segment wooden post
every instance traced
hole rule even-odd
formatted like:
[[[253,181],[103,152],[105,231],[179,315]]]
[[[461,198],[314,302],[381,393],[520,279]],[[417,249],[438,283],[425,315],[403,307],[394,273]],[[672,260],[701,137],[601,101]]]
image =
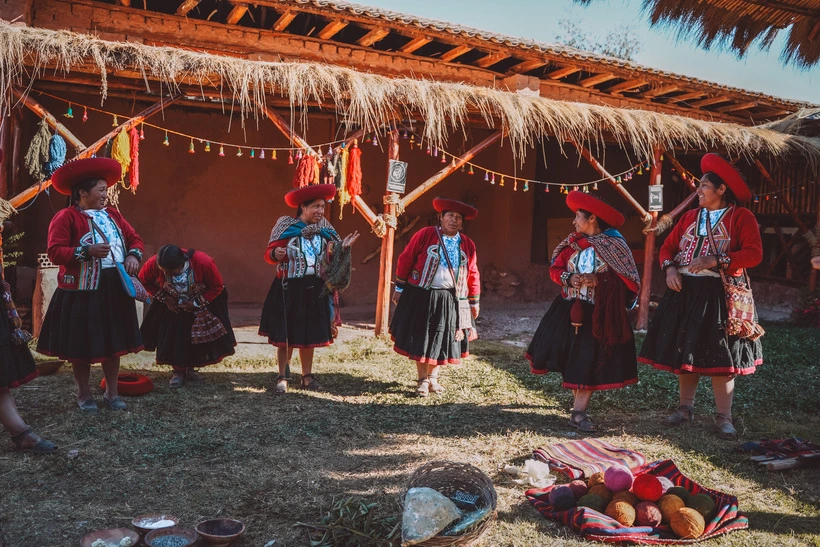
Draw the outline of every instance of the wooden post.
[[[476,155],[495,142],[504,135],[504,131],[498,131],[487,138],[453,161],[434,175],[428,179],[411,192],[402,198],[402,203],[405,208],[410,204],[439,183],[445,178],[457,170],[463,165],[468,162]]]
[[[10,160],[11,158],[9,145],[11,132],[10,128],[11,124],[11,117],[4,113],[0,113],[1,118],[0,121],[0,150],[4,150],[3,158],[0,162],[0,198],[5,199],[9,193],[9,182],[10,178],[8,174],[10,171]]]
[[[107,141],[115,136],[121,131],[127,131],[182,97],[182,94],[176,94],[165,99],[147,108],[118,126],[103,137],[92,144],[76,155],[74,159],[81,159],[91,157],[101,148],[105,145]],[[14,208],[18,208],[36,196],[51,185],[51,178],[43,182],[33,185],[11,199],[10,202]]]
[[[377,299],[375,332],[376,336],[387,335],[388,329],[391,292],[392,267],[395,228],[387,221],[385,234],[382,239]],[[388,149],[388,160],[399,160],[399,132],[395,128],[390,131]],[[396,193],[385,192],[385,218],[396,217],[396,204],[389,199],[393,196],[397,197]],[[389,180],[389,161],[388,164],[388,176],[385,180]]]
[[[650,230],[645,233],[644,255],[643,272],[639,297],[639,303],[638,314],[636,322],[636,330],[640,332],[645,332],[648,326],[649,316],[649,305],[650,301],[652,277],[654,266],[654,255],[656,234],[654,230]],[[662,150],[656,148],[653,152],[653,162],[650,174],[650,185],[662,185]],[[656,224],[658,216],[658,212],[650,212],[651,220],[651,227]]]
[[[49,126],[58,133],[75,148],[76,154],[82,151],[87,147],[75,136],[41,105],[27,94],[15,87],[12,92],[22,103],[39,117],[46,121]]]

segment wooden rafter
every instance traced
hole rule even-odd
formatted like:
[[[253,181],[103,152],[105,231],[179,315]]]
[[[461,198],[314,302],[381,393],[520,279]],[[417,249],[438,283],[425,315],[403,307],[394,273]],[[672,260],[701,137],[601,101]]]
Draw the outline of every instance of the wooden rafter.
[[[578,82],[578,85],[585,88],[590,88],[610,80],[617,78],[616,74],[610,73],[605,73],[603,74],[597,74],[587,78]]]
[[[200,0],[184,0],[177,9],[176,15],[184,17],[197,6],[200,2]]]
[[[399,48],[399,51],[403,53],[412,53],[424,46],[432,41],[432,37],[424,36],[419,35],[414,37],[407,43],[403,46]]]
[[[444,62],[449,62],[474,49],[470,44],[461,44],[446,52],[441,55],[439,59]]]
[[[331,38],[347,26],[348,26],[349,22],[345,20],[336,20],[328,23],[316,36],[320,39],[327,40]]]
[[[529,59],[522,62],[511,67],[508,72],[517,73],[525,73],[548,64],[548,59]]]
[[[270,30],[275,32],[279,32],[284,31],[291,22],[295,19],[299,12],[295,10],[285,10],[274,23]]]
[[[675,104],[687,101],[701,97],[707,94],[704,92],[689,92],[682,95],[670,98],[667,102],[670,104]]]
[[[86,149],[86,146],[50,113],[28,94],[17,88],[12,88],[12,94],[28,108],[47,123],[51,129],[55,131],[59,134],[69,143],[74,146],[76,152],[78,153]]]
[[[382,27],[378,27],[371,30],[363,36],[358,40],[356,42],[357,45],[364,47],[369,47],[381,40],[389,34],[390,30]]]
[[[716,109],[719,113],[729,113],[738,111],[745,110],[756,107],[760,104],[756,101],[749,101],[727,106]]]
[[[247,3],[235,3],[228,15],[226,21],[227,25],[234,25],[238,23],[247,12],[249,7]]]
[[[619,93],[641,87],[647,84],[647,81],[644,79],[632,79],[610,87],[605,89],[604,92],[609,93]]]
[[[752,117],[755,120],[775,119],[791,113],[791,112],[786,110],[780,109],[772,109],[769,110],[753,114]]]
[[[704,108],[704,107],[729,101],[732,99],[726,96],[720,95],[721,96],[711,97],[695,101],[688,103],[690,107],[697,108]]]
[[[481,68],[487,68],[503,60],[511,57],[511,54],[507,52],[491,52],[487,55],[479,59],[472,64]]]
[[[581,67],[575,66],[567,66],[550,72],[546,74],[546,78],[554,80],[559,80],[565,77],[581,71]]]
[[[653,98],[662,96],[679,90],[679,86],[675,85],[666,85],[668,86],[663,86],[652,89],[649,90],[640,94],[640,97],[645,98]]]

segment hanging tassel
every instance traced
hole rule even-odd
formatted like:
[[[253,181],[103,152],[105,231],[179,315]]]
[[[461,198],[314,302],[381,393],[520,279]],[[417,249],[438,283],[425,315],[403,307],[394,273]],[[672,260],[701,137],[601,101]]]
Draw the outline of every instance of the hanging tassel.
[[[82,122],[85,123],[88,119],[87,107],[86,109],[84,106],[84,112],[82,118]]]
[[[292,150],[289,150],[288,160],[288,164],[291,165],[294,163],[293,154],[292,155]]]
[[[362,188],[361,150],[358,146],[357,140],[354,141],[349,153],[347,175],[347,186],[348,192],[351,198],[361,195]]]
[[[242,148],[240,147],[239,146],[236,155],[238,157],[242,157],[243,155]]]
[[[349,162],[349,152],[343,142],[339,153],[341,157],[337,168],[339,173],[339,188],[338,192],[339,212],[339,219],[343,219],[343,211],[346,204],[350,202],[350,196],[347,187],[347,173]]]
[[[138,132],[135,126],[129,131],[130,143],[130,160],[131,158],[130,168],[128,174],[128,186],[132,193],[136,193],[137,188],[139,185],[139,143],[140,141]]]
[[[495,173],[492,173],[490,180],[490,184],[494,185],[496,181],[495,180]]]
[[[253,149],[251,149],[250,154],[250,158],[255,158],[255,150]]]
[[[265,159],[265,149],[260,149],[259,159]]]
[[[595,191],[599,190],[598,189],[598,185],[597,182],[593,184],[593,188],[591,188]]]
[[[472,164],[470,164],[468,172],[469,175],[473,175],[475,174],[473,168]]]
[[[503,187],[505,183],[505,177],[502,175],[501,177],[499,186]]]
[[[112,127],[117,127],[119,124],[117,115],[115,115],[113,116]]]
[[[195,154],[196,150],[195,149],[195,145],[193,139],[194,138],[191,138],[189,146],[189,154]]]
[[[64,115],[65,118],[72,119],[74,118],[73,111],[71,103],[69,103],[67,110]]]
[[[545,187],[545,193],[549,193],[550,191],[549,184],[546,184]]]
[[[220,145],[218,156],[223,157],[225,156],[224,147],[223,145]]]
[[[166,129],[164,140],[162,144],[167,147],[170,145],[167,131]]]
[[[271,152],[271,159],[273,160],[277,160],[277,150],[275,149],[274,148]]]
[[[127,172],[131,162],[131,148],[129,136],[127,132],[121,129],[117,134],[114,140],[111,157],[120,163],[122,170],[119,182],[123,183],[126,172]]]
[[[321,184],[321,171],[320,158],[317,157],[311,154],[305,154],[312,157],[313,171],[313,179],[312,184]]]
[[[211,150],[211,143],[208,141],[206,141],[204,149],[205,152],[210,152]]]
[[[25,156],[24,164],[30,175],[35,181],[40,182],[46,180],[45,165],[49,160],[49,145],[51,138],[51,134],[50,129],[46,121],[42,120],[36,133],[31,140],[29,148]]]
[[[517,187],[518,179],[514,179],[514,191],[517,191]]]
[[[304,154],[302,158],[300,159],[294,174],[293,187],[296,188],[302,188],[309,185],[317,183],[318,171],[318,164],[316,158],[311,154]]]
[[[525,181],[523,188],[524,193],[525,192],[529,191],[529,186],[528,181]]]
[[[139,132],[139,140],[145,140],[144,128],[144,124],[145,123],[141,124]]]
[[[62,136],[55,134],[50,138],[49,149],[49,157],[48,161],[44,166],[44,170],[46,177],[50,177],[55,171],[65,163],[66,154],[67,150],[66,143]]]

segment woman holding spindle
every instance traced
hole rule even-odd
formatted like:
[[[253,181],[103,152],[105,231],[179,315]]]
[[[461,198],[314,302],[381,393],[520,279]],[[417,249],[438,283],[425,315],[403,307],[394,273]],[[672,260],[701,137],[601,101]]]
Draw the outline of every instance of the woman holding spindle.
[[[679,376],[679,407],[665,420],[668,426],[677,426],[694,421],[694,399],[700,376],[710,376],[717,409],[716,422],[718,436],[726,440],[736,436],[732,413],[735,376],[753,374],[762,361],[761,330],[751,304],[746,320],[738,320],[727,310],[726,287],[750,287],[745,269],[758,265],[762,259],[762,243],[758,225],[753,213],[739,204],[751,199],[751,192],[741,174],[721,156],[709,153],[701,159],[702,175],[697,190],[699,208],[684,213],[658,252],[668,289],[653,316],[638,360]]]
[[[593,391],[621,388],[638,382],[634,336],[626,310],[634,305],[639,289],[639,275],[629,246],[617,229],[626,221],[620,212],[597,198],[574,189],[567,195],[566,204],[576,214],[573,223],[576,230],[557,246],[552,255],[550,274],[552,280],[561,286],[561,293],[554,301],[540,323],[525,355],[530,362],[532,373],[539,374],[558,372],[563,375],[563,388],[572,389],[574,398],[570,421],[571,426],[585,433],[597,432],[597,426],[586,413]]]
[[[326,204],[337,194],[334,184],[317,184],[295,189],[285,195],[285,204],[296,209],[296,216],[281,216],[272,230],[264,260],[276,266],[277,273],[263,306],[259,334],[268,337],[270,344],[276,346],[279,371],[274,392],[281,395],[287,392],[287,373],[288,361],[293,348],[299,349],[302,372],[300,386],[304,389],[315,391],[322,389],[312,370],[314,348],[331,345],[341,322],[338,309],[338,293],[349,285],[351,269],[350,247],[360,237],[357,231],[342,239],[324,216]]]
[[[52,186],[59,192],[69,196],[70,205],[56,214],[50,224],[48,234],[48,256],[54,264],[59,265],[58,285],[45,316],[37,347],[37,352],[71,361],[77,388],[77,404],[84,411],[98,411],[89,384],[91,363],[101,363],[106,382],[103,400],[110,409],[125,410],[126,405],[119,396],[117,388],[120,356],[141,351],[143,346],[134,300],[124,289],[118,265],[130,276],[137,276],[144,249],[142,239],[116,208],[106,206],[108,188],[120,180],[123,170],[117,161],[101,157],[73,161],[59,168],[52,176]]]
[[[459,364],[461,359],[469,355],[469,341],[478,338],[474,320],[479,316],[480,277],[477,265],[476,247],[473,241],[461,232],[464,220],[476,219],[478,211],[475,207],[459,201],[438,197],[433,200],[433,207],[439,214],[439,225],[426,227],[416,232],[397,260],[396,288],[392,299],[396,306],[390,329],[394,344],[394,351],[416,361],[418,376],[416,394],[420,397],[428,397],[430,390],[439,395],[445,390],[438,380],[441,365]]]

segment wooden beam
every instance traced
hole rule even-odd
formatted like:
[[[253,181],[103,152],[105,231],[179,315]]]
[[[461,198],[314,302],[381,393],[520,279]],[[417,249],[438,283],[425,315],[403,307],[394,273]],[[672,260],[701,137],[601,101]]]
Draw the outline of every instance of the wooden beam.
[[[553,71],[546,74],[546,78],[554,80],[558,80],[578,72],[581,70],[581,67],[573,66],[567,66]]]
[[[679,87],[676,85],[667,85],[648,90],[639,95],[642,98],[653,98],[668,94],[679,90]]]
[[[492,52],[485,56],[486,57],[481,58],[474,62],[472,64],[481,68],[487,68],[499,62],[512,56],[509,52]]]
[[[697,101],[693,101],[688,103],[690,107],[697,108],[702,108],[731,100],[731,98],[726,96],[722,96],[711,97]]]
[[[800,234],[807,232],[809,230],[808,226],[804,223],[794,207],[789,197],[785,191],[779,197],[781,203],[798,225]],[[762,181],[770,186],[771,190],[778,190],[777,185],[759,159],[755,159],[754,162],[761,175]]]
[[[654,255],[656,234],[654,230],[648,230],[645,235],[643,272],[639,296],[639,305],[636,323],[636,330],[643,332],[647,330],[649,319],[649,307],[651,292],[652,279],[654,268]],[[653,152],[653,163],[650,174],[650,185],[662,185],[662,173],[663,151],[656,148]],[[651,227],[655,226],[658,216],[658,212],[649,212],[651,219]]]
[[[12,92],[22,103],[39,117],[45,120],[50,127],[59,134],[74,147],[76,153],[82,152],[87,147],[50,113],[36,101],[25,92],[15,87]]]
[[[445,62],[449,62],[474,49],[472,45],[468,44],[462,44],[442,54],[439,58],[439,60]]]
[[[759,106],[757,101],[749,101],[727,106],[716,109],[717,112],[724,113],[728,113],[735,112],[752,108]]]
[[[691,190],[695,191],[697,186],[694,181],[688,177],[684,178],[684,172],[689,172],[682,165],[674,156],[667,154],[667,158],[673,166],[681,175],[681,179],[689,186]]]
[[[373,212],[360,195],[352,197],[351,202],[355,209],[359,211],[363,215],[370,226],[372,226],[376,223],[378,219],[377,215]]]
[[[766,111],[753,114],[752,117],[755,121],[760,120],[769,120],[776,119],[791,113],[791,111],[780,109],[775,109]]]
[[[408,54],[414,52],[432,41],[432,38],[425,36],[416,36],[403,46],[399,48],[400,52]]]
[[[704,96],[707,93],[703,92],[690,92],[674,97],[670,98],[666,101],[670,104],[675,104]]]
[[[610,87],[603,90],[606,93],[619,93],[641,87],[649,83],[644,79],[635,79],[631,80],[628,80],[619,84]]]
[[[242,18],[248,10],[248,5],[244,3],[236,3],[228,15],[226,22],[226,24],[230,25],[234,25],[238,23]]]
[[[588,88],[594,87],[594,86],[616,78],[617,76],[612,73],[606,73],[604,74],[597,74],[585,79],[578,82],[581,87]]]
[[[438,172],[402,198],[402,203],[405,209],[409,205],[443,180],[452,173],[459,169],[463,165],[468,162],[476,155],[498,140],[505,134],[502,130],[494,133],[466,152],[458,158],[456,158]]]
[[[195,8],[200,2],[200,0],[184,0],[181,5],[177,8],[176,15],[183,17],[187,16],[187,14]]]
[[[133,127],[141,123],[146,119],[155,114],[162,111],[167,106],[181,98],[183,94],[175,94],[147,108],[118,126],[100,139],[95,142],[76,155],[73,159],[81,159],[91,157],[111,139],[115,137],[120,131],[128,131]],[[20,207],[35,197],[42,191],[51,186],[51,179],[31,186],[19,194],[13,197],[10,201],[11,206],[15,208]]]
[[[280,130],[290,142],[308,153],[317,157],[320,155],[313,149],[309,143],[299,135],[293,131],[289,124],[283,117],[266,105],[258,103],[259,107],[262,108],[265,114],[276,127],[276,128]]]
[[[363,47],[369,47],[382,39],[388,35],[391,30],[386,28],[378,27],[371,30],[366,34],[356,41],[356,44]]]
[[[287,27],[295,18],[300,12],[293,10],[285,10],[280,16],[274,23],[271,30],[275,32],[280,32],[284,31]]]
[[[382,239],[377,299],[375,336],[387,335],[388,331],[389,309],[390,311],[392,269],[395,229],[387,222],[385,235]],[[399,159],[399,133],[397,129],[392,129],[389,134],[388,153],[388,160],[397,160]],[[386,192],[384,215],[395,218],[397,208],[395,203],[387,199],[390,194]],[[386,181],[389,177],[389,161],[387,167],[387,173]]]
[[[507,72],[516,73],[525,73],[548,64],[548,60],[544,59],[530,59],[522,62],[511,67]]]
[[[329,22],[317,35],[317,38],[327,40],[331,38],[339,32],[350,23],[346,20],[341,19]]]

